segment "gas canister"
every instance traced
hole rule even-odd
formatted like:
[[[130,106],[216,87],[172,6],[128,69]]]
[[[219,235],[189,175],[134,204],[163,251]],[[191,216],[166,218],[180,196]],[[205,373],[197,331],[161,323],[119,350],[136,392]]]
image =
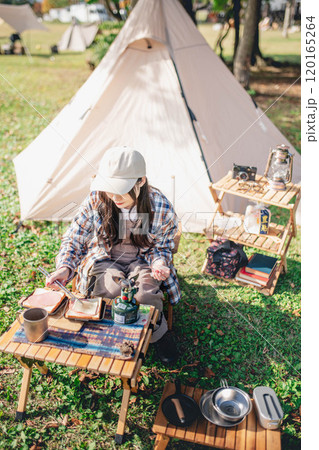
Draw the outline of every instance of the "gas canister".
[[[115,323],[122,324],[131,324],[137,321],[139,317],[139,307],[134,296],[138,290],[136,280],[138,276],[138,275],[129,279],[113,276],[113,280],[120,285],[121,289],[121,295],[115,298],[112,303],[111,314],[113,319]]]

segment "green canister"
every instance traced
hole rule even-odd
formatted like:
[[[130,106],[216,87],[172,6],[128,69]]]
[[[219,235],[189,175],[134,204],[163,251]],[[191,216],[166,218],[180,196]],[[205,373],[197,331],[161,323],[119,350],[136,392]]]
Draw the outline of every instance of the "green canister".
[[[134,297],[138,289],[135,283],[138,276],[137,274],[136,276],[129,279],[118,277],[113,276],[113,280],[120,285],[121,289],[121,295],[115,298],[112,303],[111,314],[112,318],[115,323],[122,324],[130,324],[134,323],[138,320],[139,316],[139,306],[136,301],[135,297]]]
[[[135,299],[130,302],[124,301],[120,295],[113,300],[111,312],[114,322],[120,324],[130,324],[134,323],[138,320],[139,316],[139,307],[136,303]]]

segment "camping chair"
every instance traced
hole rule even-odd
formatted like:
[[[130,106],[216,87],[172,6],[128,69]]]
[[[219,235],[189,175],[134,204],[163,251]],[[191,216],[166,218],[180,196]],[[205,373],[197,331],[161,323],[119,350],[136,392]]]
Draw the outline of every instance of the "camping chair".
[[[173,306],[168,299],[166,295],[164,295],[164,300],[166,300],[167,304],[167,320],[168,328],[171,332],[172,329],[173,321]],[[172,256],[174,260],[174,253],[175,255],[178,251],[179,244],[182,232],[182,228],[181,223],[180,221],[178,225],[178,230],[174,238],[174,242],[175,246],[172,252]],[[76,274],[72,281],[72,291],[76,293],[76,282],[77,276]]]

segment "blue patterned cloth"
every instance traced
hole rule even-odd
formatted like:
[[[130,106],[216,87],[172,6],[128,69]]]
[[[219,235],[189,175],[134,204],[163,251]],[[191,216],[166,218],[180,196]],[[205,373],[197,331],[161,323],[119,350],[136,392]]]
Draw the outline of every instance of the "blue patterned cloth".
[[[46,346],[76,352],[111,358],[124,359],[131,359],[134,357],[143,329],[149,322],[150,307],[145,305],[140,307],[140,318],[136,323],[128,325],[116,324],[111,318],[111,306],[107,305],[105,315],[103,320],[98,322],[89,321],[83,325],[80,331],[68,331],[53,327],[49,327],[49,335],[45,340],[39,343],[42,346]],[[133,355],[126,357],[121,354],[120,347],[124,341],[130,341],[134,346],[134,351]],[[30,343],[27,339],[21,326],[12,339],[13,342]]]

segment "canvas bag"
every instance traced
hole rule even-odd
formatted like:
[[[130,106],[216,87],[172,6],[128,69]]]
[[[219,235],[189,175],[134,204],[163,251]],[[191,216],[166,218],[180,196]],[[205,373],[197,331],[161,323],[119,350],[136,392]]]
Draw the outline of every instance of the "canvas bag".
[[[234,278],[238,270],[242,267],[246,266],[248,262],[248,258],[243,250],[243,246],[232,241],[224,239],[218,239],[211,242],[211,243],[207,250],[207,258],[206,273],[220,277],[227,278]]]

